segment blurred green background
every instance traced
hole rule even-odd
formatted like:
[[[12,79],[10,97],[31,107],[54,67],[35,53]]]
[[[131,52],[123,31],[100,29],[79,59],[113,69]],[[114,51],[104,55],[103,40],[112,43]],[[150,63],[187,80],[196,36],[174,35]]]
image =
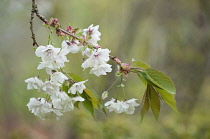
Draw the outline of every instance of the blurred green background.
[[[154,68],[159,70],[171,77],[175,84],[177,89],[176,99],[180,113],[176,113],[169,107],[162,103],[162,107],[158,123],[154,118],[151,112],[147,113],[142,124],[140,124],[140,108],[136,108],[136,113],[132,115],[110,113],[107,117],[99,111],[96,112],[96,119],[93,119],[83,108],[65,113],[63,117],[59,120],[41,120],[29,112],[26,106],[30,97],[37,97],[41,95],[36,92],[27,90],[24,80],[37,75],[37,67],[39,60],[34,54],[29,26],[31,4],[31,0],[0,0],[0,73],[0,138],[23,139],[114,139],[206,139],[210,138],[210,74],[210,0],[190,0],[186,1],[182,0],[171,1],[167,0],[72,0],[37,0],[40,12],[48,19],[56,16],[64,29],[70,22],[75,27],[86,28],[91,24],[100,25],[101,39],[99,43],[103,48],[108,48],[112,51],[111,54],[120,58],[125,62],[130,62],[133,57],[136,60],[141,60],[149,64]],[[89,70],[83,71],[80,67],[82,60],[80,54],[69,56],[70,62],[65,69],[72,72],[79,74],[85,79],[89,79],[88,85],[96,90],[100,94],[108,88],[116,79],[113,73],[98,78],[93,75],[88,75]],[[140,104],[145,88],[137,77],[130,75],[125,81],[127,98],[137,98]],[[35,18],[35,31],[39,44],[46,45],[49,33],[48,29],[42,26],[42,22]],[[109,98],[115,97],[117,93],[121,93],[119,88],[115,87],[110,90]],[[60,47],[60,40],[54,37],[55,46]],[[116,65],[112,62],[109,63],[113,65],[114,71],[116,71]]]

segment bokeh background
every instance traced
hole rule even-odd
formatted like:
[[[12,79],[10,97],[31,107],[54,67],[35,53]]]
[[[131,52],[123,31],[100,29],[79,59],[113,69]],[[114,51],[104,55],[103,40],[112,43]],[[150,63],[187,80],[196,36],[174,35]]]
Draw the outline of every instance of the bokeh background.
[[[134,139],[205,139],[210,138],[210,47],[210,0],[177,0],[173,1],[165,0],[58,0],[37,0],[40,13],[44,15],[48,20],[51,17],[57,17],[63,28],[71,23],[74,27],[86,28],[91,24],[100,25],[101,39],[99,43],[102,47],[111,49],[111,54],[120,58],[125,62],[130,62],[132,58],[143,61],[168,75],[174,82],[177,89],[177,93],[176,97],[179,113],[174,112],[170,107],[162,103],[162,107],[159,120],[160,121],[156,121],[151,112],[147,113],[142,124],[140,124],[140,108],[137,108],[136,113],[132,115],[110,113],[106,116],[97,110],[95,120],[81,106],[80,110],[65,113],[63,117],[59,120],[41,120],[29,112],[26,106],[30,97],[37,97],[41,95],[34,91],[27,90],[24,80],[37,75],[37,67],[39,60],[34,54],[29,26],[31,4],[31,0],[0,0],[0,98],[0,138],[23,139]],[[116,79],[113,73],[98,78],[93,75],[88,75],[88,70],[83,71],[80,66],[82,60],[79,54],[69,56],[70,62],[65,69],[78,74],[85,79],[89,79],[88,86],[94,88],[99,95],[108,88]],[[124,83],[127,99],[133,98],[137,98],[140,104],[145,88],[137,77],[130,75]],[[36,17],[35,22],[35,31],[39,44],[46,45],[48,40],[49,31]],[[109,98],[114,97],[122,92],[119,88],[115,87],[110,90]],[[53,40],[56,46],[60,46],[60,40],[54,36]],[[113,66],[115,72],[116,70],[116,65],[110,61]]]

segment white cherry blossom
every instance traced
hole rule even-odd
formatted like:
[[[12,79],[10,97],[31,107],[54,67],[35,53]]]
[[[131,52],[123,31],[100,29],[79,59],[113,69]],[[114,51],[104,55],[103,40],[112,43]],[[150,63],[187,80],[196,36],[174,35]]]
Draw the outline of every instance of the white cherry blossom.
[[[97,66],[91,69],[90,72],[91,74],[95,74],[96,76],[105,75],[106,75],[107,72],[111,72],[112,70],[111,66],[113,65],[106,64],[102,64],[102,65]]]
[[[126,102],[129,106],[126,112],[128,114],[133,114],[136,106],[139,106],[139,104],[135,102],[137,99],[133,99],[135,98],[128,100]]]
[[[98,41],[100,40],[101,33],[98,31],[99,27],[99,25],[98,25],[94,27],[93,28],[93,24],[91,25],[86,29],[83,30],[83,34],[86,38],[87,42],[92,45],[98,45],[97,42]]]
[[[43,61],[50,61],[54,60],[57,55],[60,51],[60,48],[55,48],[55,47],[51,45],[46,45],[48,46],[40,46],[36,49],[35,53],[37,57],[41,57]]]
[[[111,65],[107,64],[107,60],[108,61],[110,60],[109,56],[110,50],[108,49],[104,49],[98,48],[98,49],[93,51],[91,55],[87,60],[82,63],[82,66],[84,69],[90,67],[92,68],[90,72],[91,74],[95,74],[96,76],[105,75],[106,75],[107,72],[111,72],[112,70]]]
[[[51,103],[47,102],[44,98],[40,98],[36,99],[37,98],[31,98],[29,103],[27,105],[29,109],[29,111],[30,111],[35,115],[39,117],[44,120],[50,118],[56,118],[58,120],[60,116],[64,115],[57,109],[55,109],[53,108]]]
[[[45,119],[47,114],[48,113],[52,111],[52,104],[48,103],[44,98],[37,98],[39,99],[34,98],[30,98],[30,101],[27,105],[29,109],[29,111],[31,111],[35,115],[41,118],[41,119]]]
[[[80,97],[79,96],[74,98],[70,98],[65,92],[60,92],[55,95],[51,96],[52,102],[54,107],[58,109],[59,109],[64,112],[74,110],[74,103],[77,101],[84,101],[84,98]]]
[[[40,69],[47,68],[52,70],[61,68],[65,66],[65,64],[63,63],[68,62],[70,61],[66,58],[66,56],[61,53],[59,53],[55,58],[54,60],[46,61],[44,61],[40,62],[40,63],[37,68],[38,69]]]
[[[104,104],[105,106],[109,111],[110,112],[115,111],[117,113],[121,113],[125,111],[129,106],[125,103],[123,103],[123,102],[112,98],[112,99]]]
[[[61,84],[66,80],[68,80],[68,76],[67,78],[62,72],[55,72],[53,73],[52,73],[51,77],[51,81],[53,81],[55,83],[61,83]]]
[[[66,56],[66,54],[69,54],[64,50],[62,49],[60,53],[58,54],[53,62],[54,68],[57,68],[58,69],[65,66],[65,64],[63,63],[68,62],[69,62],[69,61]]]
[[[78,53],[80,51],[80,47],[78,46],[79,42],[78,40],[74,40],[70,41],[64,40],[62,43],[62,50],[67,51],[65,52]]]
[[[70,111],[74,109],[74,106],[72,101],[69,97],[65,92],[59,92],[55,95],[53,95],[51,96],[52,102],[54,107],[63,111],[63,112],[68,111]]]
[[[75,94],[76,94],[76,92],[80,93],[81,95],[83,92],[83,90],[87,87],[83,84],[89,80],[84,80],[86,81],[83,81],[75,83],[69,88],[68,93]]]
[[[104,104],[105,106],[109,111],[110,112],[115,111],[116,113],[120,113],[124,112],[128,114],[133,114],[136,106],[140,105],[135,102],[137,99],[131,99],[127,101],[120,101],[112,98],[112,99]]]
[[[94,50],[94,52],[92,54],[82,65],[83,68],[94,67],[95,67],[102,64],[106,64],[107,60],[108,62],[110,58],[109,57],[109,53],[110,53],[109,49],[104,49],[98,48],[100,49]]]
[[[51,81],[45,81],[41,87],[40,87],[39,91],[50,95],[55,95],[58,91],[59,93],[60,87],[59,89],[60,84],[59,83],[55,83]]]
[[[55,48],[55,47],[51,45],[46,45],[48,46],[40,46],[36,49],[35,53],[37,57],[41,57],[42,61],[38,66],[37,69],[49,68],[50,69],[58,69],[65,66],[64,62],[68,62],[70,61],[66,58],[66,54],[70,53],[69,52],[61,49],[62,48]]]
[[[29,84],[27,84],[27,88],[28,90],[35,89],[39,89],[43,84],[42,80],[41,80],[36,77],[31,77],[33,78],[26,79],[25,82]]]

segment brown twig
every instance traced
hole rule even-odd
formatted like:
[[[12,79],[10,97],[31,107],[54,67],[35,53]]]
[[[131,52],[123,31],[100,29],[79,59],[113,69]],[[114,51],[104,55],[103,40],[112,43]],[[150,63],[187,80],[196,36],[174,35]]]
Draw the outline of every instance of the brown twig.
[[[31,13],[30,24],[30,28],[32,36],[31,37],[33,41],[33,46],[37,45],[36,46],[38,47],[39,46],[36,40],[35,35],[33,28],[33,22],[35,10],[34,11],[35,7],[35,4],[36,6],[35,1],[36,0],[32,0],[32,8]]]
[[[48,20],[42,15],[40,14],[37,7],[36,0],[32,0],[32,8],[31,12],[30,25],[31,35],[32,35],[31,37],[33,41],[33,46],[37,45],[35,46],[39,47],[38,42],[37,42],[33,28],[33,23],[34,15],[35,13],[37,17],[43,22],[45,23],[43,24],[48,24]],[[76,39],[80,39],[78,37],[67,31],[63,29],[58,27],[57,29],[56,27],[56,31],[59,31],[72,37]],[[50,24],[50,26],[55,27],[53,24]]]

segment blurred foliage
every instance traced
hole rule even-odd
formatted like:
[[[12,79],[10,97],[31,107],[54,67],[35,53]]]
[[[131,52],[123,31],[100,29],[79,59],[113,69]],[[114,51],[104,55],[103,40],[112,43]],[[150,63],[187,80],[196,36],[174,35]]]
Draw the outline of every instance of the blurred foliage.
[[[151,113],[146,114],[143,123],[140,124],[140,118],[139,109],[136,110],[136,114],[131,116],[129,115],[110,113],[107,117],[100,112],[97,112],[96,119],[92,119],[90,115],[84,112],[82,108],[65,114],[59,121],[49,120],[42,121],[29,112],[26,106],[31,96],[41,96],[37,92],[27,91],[24,80],[30,77],[38,75],[36,69],[39,59],[35,57],[30,36],[29,21],[31,6],[30,0],[0,0],[0,28],[1,32],[0,41],[0,69],[1,73],[0,80],[0,138],[25,139],[23,138],[38,139],[55,139],[59,138],[84,139],[137,139],[141,138],[148,139],[168,138],[175,139],[179,138],[184,139],[210,138],[210,110],[210,96],[209,92],[210,72],[210,0],[192,0],[188,1],[178,0],[174,1],[162,0],[153,1],[151,0],[132,0],[128,1],[124,0],[105,1],[99,0],[37,0],[39,5],[40,12],[48,18],[53,17],[57,17],[63,27],[67,26],[69,23],[75,27],[87,28],[90,24],[100,25],[100,31],[102,34],[100,45],[104,48],[108,48],[112,50],[112,55],[117,56],[125,62],[129,62],[133,58],[144,61],[170,76],[175,83],[177,90],[176,99],[180,113],[176,113],[170,108],[162,103],[163,108],[161,109],[159,121],[157,123]],[[85,79],[90,79],[88,85],[96,90],[100,94],[108,88],[115,81],[114,73],[98,78],[91,74],[90,78],[87,70],[83,71],[80,67],[82,61],[81,56],[76,54],[76,55],[69,56],[70,62],[66,69],[74,73],[79,74]],[[126,87],[126,91],[128,99],[135,97],[139,99],[139,103],[143,96],[144,87],[137,77],[130,75],[125,83]],[[46,45],[49,32],[47,28],[43,27],[40,21],[36,20],[35,28],[39,44]],[[120,91],[117,87],[112,89],[109,98],[115,97],[117,93],[121,95]],[[60,41],[54,36],[53,40],[58,47],[60,45]]]

